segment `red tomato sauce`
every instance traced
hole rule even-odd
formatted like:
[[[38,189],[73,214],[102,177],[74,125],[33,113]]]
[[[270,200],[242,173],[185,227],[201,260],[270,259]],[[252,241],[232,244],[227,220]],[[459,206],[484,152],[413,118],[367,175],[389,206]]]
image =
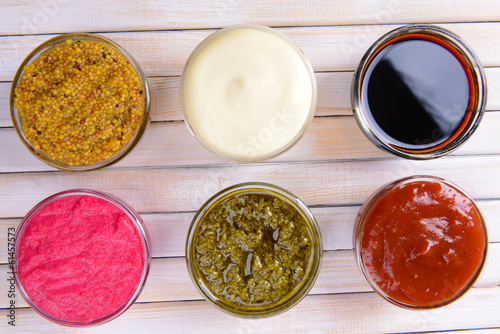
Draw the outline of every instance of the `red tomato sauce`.
[[[460,294],[473,282],[482,266],[483,259],[486,255],[487,241],[486,231],[480,214],[474,203],[460,191],[441,182],[427,181],[417,181],[397,186],[390,190],[376,203],[367,217],[362,236],[362,259],[371,278],[387,295],[402,303],[414,306],[428,306],[444,304]]]
[[[40,210],[28,223],[21,238],[18,251],[18,278],[31,301],[42,311],[55,319],[83,323],[102,318],[112,313],[128,302],[140,282],[145,263],[142,243],[138,232],[130,218],[116,206],[102,199],[87,195],[76,195],[57,199]]]

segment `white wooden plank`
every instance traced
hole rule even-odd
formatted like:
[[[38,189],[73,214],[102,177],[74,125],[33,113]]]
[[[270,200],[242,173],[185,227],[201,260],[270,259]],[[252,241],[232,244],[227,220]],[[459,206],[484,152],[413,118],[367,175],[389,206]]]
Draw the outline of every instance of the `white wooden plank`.
[[[150,234],[152,243],[152,256],[156,258],[163,257],[180,257],[184,256],[187,231],[196,212],[141,214]],[[360,206],[323,207],[313,207],[311,210],[318,222],[322,233],[324,251],[337,250],[347,250],[352,249],[352,235],[355,218]],[[500,243],[500,224],[496,223],[500,220],[500,200],[478,200],[477,203],[486,222],[488,233],[489,241],[493,243]],[[7,232],[10,227],[17,229],[21,219],[0,219],[0,235],[7,237]],[[0,248],[0,264],[7,264],[7,248]]]
[[[184,256],[176,258],[157,258],[152,260],[149,274],[146,285],[137,302],[165,302],[203,299],[194,286],[188,273]],[[317,280],[309,295],[323,295],[341,293],[356,293],[373,291],[359,270],[354,260],[353,250],[345,251],[324,251],[321,269]],[[490,244],[484,269],[476,282],[473,289],[480,289],[500,287],[500,274],[497,269],[500,264],[500,244]],[[4,308],[9,302],[8,294],[0,294],[0,308]],[[7,265],[0,265],[1,276],[9,277],[10,270]],[[28,307],[27,303],[20,296],[16,300],[17,307]],[[5,280],[0,283],[0,287],[5,291],[9,290],[9,282]]]
[[[146,285],[137,302],[153,302],[195,300],[203,299],[194,286],[189,276],[186,266],[186,262],[184,257],[177,258],[167,258],[153,259],[151,263],[150,271]],[[367,291],[372,291],[372,290],[356,266],[352,251],[340,251],[334,252],[330,251],[324,253],[322,266],[320,274],[310,294],[349,293]],[[0,309],[9,303],[7,294],[0,294]],[[0,265],[0,271],[5,277],[10,269],[5,265]],[[16,303],[18,307],[27,307],[27,303],[20,297]],[[8,291],[8,281],[0,282],[0,285],[4,291]]]
[[[318,98],[315,116],[329,116],[352,115],[352,109],[350,95],[352,78],[354,72],[349,71],[345,72],[321,72],[315,73],[318,90]],[[152,121],[166,121],[183,120],[179,104],[179,85],[180,77],[150,77],[148,81],[151,93],[153,110],[152,115]],[[490,67],[484,69],[487,78],[488,94],[486,110],[500,110],[500,67]],[[0,87],[0,114],[2,111],[2,91]],[[11,123],[9,115],[9,125]]]
[[[404,176],[420,174],[429,174],[444,177],[460,185],[476,199],[500,199],[500,179],[497,172],[500,167],[500,155],[475,157],[446,157],[430,161],[410,161],[402,159],[389,159],[370,161],[357,161],[283,164],[279,163],[211,167],[201,168],[129,169],[111,169],[86,173],[75,173],[63,172],[39,173],[0,174],[0,203],[9,203],[1,207],[0,217],[21,217],[40,200],[59,191],[75,188],[87,188],[105,191],[124,199],[140,212],[196,211],[202,203],[219,190],[235,183],[260,181],[272,183],[290,190],[305,201],[306,205],[333,205],[360,204],[376,189],[384,183]]]
[[[499,10],[496,2],[492,0],[484,0],[472,3],[464,0],[451,1],[445,6],[429,0],[416,2],[386,1],[379,0],[360,3],[353,6],[350,0],[327,2],[317,0],[309,1],[279,1],[279,7],[274,3],[263,0],[249,2],[232,0],[214,1],[213,2],[172,0],[168,1],[153,0],[146,3],[136,0],[124,2],[118,1],[76,0],[78,1],[56,0],[40,3],[33,3],[29,1],[16,1],[12,0],[3,2],[3,9],[0,13],[0,22],[3,22],[0,34],[5,35],[52,33],[57,32],[147,30],[205,28],[221,27],[239,23],[267,24],[275,26],[332,25],[399,23],[421,22],[492,21],[498,18]]]
[[[388,303],[374,293],[320,295],[308,296],[292,309],[278,316],[259,320],[245,320],[227,315],[210,306],[204,301],[187,301],[163,303],[136,303],[120,317],[104,325],[82,329],[75,328],[69,329],[54,324],[42,318],[30,309],[16,309],[16,333],[33,333],[33,327],[37,332],[50,333],[135,333],[141,332],[162,333],[166,330],[170,333],[291,333],[324,333],[328,332],[345,333],[356,333],[430,331],[491,328],[500,328],[500,320],[498,316],[497,302],[500,297],[500,287],[487,289],[473,289],[461,299],[450,305],[435,310],[415,311],[399,308]],[[0,331],[12,330],[5,321],[1,321]],[[0,310],[0,317],[6,320],[7,310]]]
[[[500,299],[500,243],[500,180],[498,176],[500,165],[500,112],[500,94],[500,7],[497,0],[466,1],[454,0],[445,4],[431,1],[322,1],[262,0],[243,2],[235,0],[201,1],[158,0],[144,1],[49,0],[42,2],[6,0],[0,7],[0,36],[0,51],[0,129],[0,189],[0,239],[7,236],[6,228],[18,225],[20,218],[36,203],[52,193],[74,187],[100,189],[121,196],[140,211],[152,235],[154,259],[150,278],[139,302],[121,317],[106,325],[83,330],[55,326],[28,309],[16,309],[16,328],[7,325],[7,296],[0,293],[0,332],[11,333],[134,333],[138,332],[209,333],[275,333],[336,332],[340,333],[472,331],[500,332],[497,303]],[[273,26],[293,39],[305,52],[317,73],[319,96],[316,116],[351,116],[349,93],[352,74],[363,53],[376,38],[399,25],[413,22],[436,22],[462,36],[477,52],[484,66],[489,85],[488,112],[476,135],[453,155],[433,161],[415,162],[394,158],[378,150],[363,137],[352,117],[316,117],[304,139],[287,154],[264,164],[239,165],[214,157],[194,140],[181,122],[153,123],[141,144],[127,159],[107,170],[81,174],[57,172],[36,160],[22,145],[12,129],[8,107],[10,83],[18,65],[29,51],[52,34],[73,31],[102,32],[131,51],[146,71],[152,89],[153,121],[176,121],[181,120],[177,95],[180,71],[191,50],[214,29],[236,23],[255,23]],[[186,231],[195,210],[213,193],[237,181],[269,181],[289,189],[309,204],[320,222],[326,251],[321,274],[311,294],[293,310],[272,319],[251,321],[226,316],[201,300],[187,276],[183,257]],[[434,311],[412,312],[389,305],[371,291],[356,267],[351,248],[352,223],[359,206],[373,190],[385,182],[403,176],[421,173],[440,175],[458,183],[475,197],[486,219],[491,243],[487,263],[474,288],[455,304]],[[0,265],[0,289],[7,292],[6,265]],[[6,262],[6,249],[0,248],[0,263]]]
[[[350,89],[353,72],[321,72],[316,74],[318,93],[317,107],[315,112],[315,116],[329,116],[352,115],[352,110],[350,98]],[[180,111],[179,100],[179,77],[149,77],[148,82],[150,87],[151,97],[152,113],[151,118],[153,122],[158,121],[174,121],[183,119]],[[488,86],[487,110],[500,110],[500,67],[485,68]],[[10,115],[9,99],[11,82],[0,82],[0,127],[11,127],[12,123]]]
[[[350,90],[351,81],[353,74],[352,72],[322,72],[316,74],[318,90],[318,100],[315,116],[342,115],[351,115]],[[180,109],[179,102],[179,85],[180,77],[150,77],[148,80],[151,96],[152,113],[151,118],[153,122],[158,121],[175,121],[183,119]],[[0,82],[0,127],[8,127],[12,126],[12,121],[10,115],[9,99],[11,86],[11,82]],[[500,69],[499,74],[491,79],[500,81]]]
[[[0,127],[2,127],[13,126],[10,114],[10,106],[9,102],[10,94],[11,82],[0,82]]]
[[[390,25],[382,25],[370,26],[357,25],[353,26],[283,28],[276,28],[296,42],[302,49],[316,71],[352,71],[356,69],[362,56],[371,44],[383,34],[397,27]],[[112,39],[125,48],[135,57],[147,76],[165,76],[180,75],[185,62],[193,48],[214,30],[191,30],[189,31],[169,31],[114,33],[101,34]],[[467,24],[463,23],[441,25],[459,34],[475,51],[484,66],[500,66],[500,23],[495,22]],[[35,35],[33,36],[7,36],[0,38],[0,81],[11,81],[22,60],[37,46],[52,37],[52,35]]]
[[[343,159],[381,158],[391,156],[376,147],[362,134],[353,117],[320,118],[315,118],[306,134],[297,145],[284,155],[270,161],[297,161]],[[191,134],[183,122],[150,123],[140,144],[122,161],[116,164],[116,167],[163,166],[177,166],[233,163],[230,161],[216,156],[201,145]],[[39,161],[23,145],[13,128],[0,129],[0,151],[4,152],[9,159],[0,160],[0,172],[27,171],[53,171],[53,168]],[[500,154],[500,149],[497,145],[489,146],[480,145],[476,148],[478,153],[486,151]],[[494,131],[491,138],[500,137],[500,133]],[[500,113],[494,116],[500,126]],[[487,136],[491,133],[484,127]]]
[[[271,162],[328,161],[336,160],[389,158],[394,157],[381,150],[371,143],[361,131],[353,116],[343,116],[341,117],[315,117],[303,138],[291,150],[280,156],[269,161]],[[186,166],[216,164],[229,164],[234,162],[218,157],[206,149],[192,136],[183,122],[163,122],[150,124],[140,144],[124,159],[115,165],[116,168],[137,168],[143,166],[157,167],[168,166]],[[2,128],[0,132],[0,150],[7,158],[0,160],[0,172],[29,171],[54,171],[55,169],[43,163],[36,158],[25,148],[13,128]],[[457,155],[466,155],[470,154],[483,155],[500,154],[500,112],[487,112],[480,126],[467,143],[452,154]]]

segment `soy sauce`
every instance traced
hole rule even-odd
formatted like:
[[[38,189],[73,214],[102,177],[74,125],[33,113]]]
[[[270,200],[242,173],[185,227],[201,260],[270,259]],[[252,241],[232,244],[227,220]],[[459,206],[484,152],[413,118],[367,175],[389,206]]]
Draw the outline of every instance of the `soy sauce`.
[[[362,102],[367,113],[368,119],[389,144],[408,150],[423,150],[435,147],[440,144],[445,142],[456,134],[465,119],[471,94],[470,86],[466,72],[457,57],[444,47],[429,40],[414,38],[394,42],[385,47],[374,57],[366,71],[362,86]]]

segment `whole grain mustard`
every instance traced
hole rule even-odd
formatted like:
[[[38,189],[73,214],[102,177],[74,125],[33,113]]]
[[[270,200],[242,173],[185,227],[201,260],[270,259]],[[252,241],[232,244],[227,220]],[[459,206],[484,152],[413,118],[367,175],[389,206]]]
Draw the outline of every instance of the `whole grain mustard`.
[[[56,46],[40,55],[36,60],[24,67],[24,72],[15,90],[15,106],[19,110],[22,120],[24,136],[32,145],[35,150],[41,151],[54,160],[58,160],[71,166],[82,166],[95,164],[110,158],[131,141],[143,118],[145,106],[143,89],[135,69],[118,51],[106,44],[96,41],[67,39],[65,43]]]

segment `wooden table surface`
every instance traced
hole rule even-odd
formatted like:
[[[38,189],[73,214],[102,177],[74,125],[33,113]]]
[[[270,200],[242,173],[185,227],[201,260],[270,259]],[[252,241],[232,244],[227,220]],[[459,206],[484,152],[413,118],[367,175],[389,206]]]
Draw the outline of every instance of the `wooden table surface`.
[[[399,0],[275,1],[198,0],[144,1],[53,0],[42,2],[23,0],[3,0],[0,7],[0,333],[146,333],[167,332],[204,333],[409,332],[478,330],[495,332],[500,330],[500,110],[500,4],[498,0],[482,1],[458,0],[443,2],[432,0],[408,1]],[[88,188],[108,192],[124,199],[140,212],[152,236],[152,264],[146,287],[137,302],[123,315],[107,324],[87,329],[65,328],[43,319],[28,307],[17,291],[15,299],[9,298],[7,239],[9,228],[15,228],[30,208],[49,195],[71,188]],[[151,122],[140,145],[124,160],[105,170],[83,173],[60,172],[40,162],[23,147],[12,125],[8,100],[13,76],[25,56],[43,41],[63,32],[94,32],[113,39],[134,55],[147,75],[152,97]],[[304,138],[289,152],[268,162],[255,164],[239,164],[216,157],[205,149],[191,136],[182,119],[178,98],[179,77],[187,57],[201,40],[219,28],[238,23],[250,23],[270,26],[288,36],[302,48],[316,72],[319,93],[316,114]],[[247,181],[269,182],[284,187],[297,195],[309,206],[319,222],[324,240],[324,256],[319,278],[308,296],[293,309],[279,316],[262,320],[244,320],[223,314],[204,301],[192,285],[185,266],[184,248],[187,229],[197,209],[214,193],[230,185]],[[451,155],[430,161],[410,161],[388,155],[372,145],[359,130],[351,111],[350,85],[353,72],[367,48],[382,34],[407,23],[435,23],[456,32],[475,50],[485,69],[489,89],[486,114],[478,130],[466,144]],[[401,177],[416,174],[429,174],[444,177],[464,188],[477,202],[486,220],[489,234],[489,253],[483,272],[472,289],[457,302],[439,309],[427,311],[410,311],[393,306],[374,293],[357,268],[352,251],[352,231],[354,218],[362,202],[382,184]],[[15,302],[15,327],[8,325],[9,303]]]

